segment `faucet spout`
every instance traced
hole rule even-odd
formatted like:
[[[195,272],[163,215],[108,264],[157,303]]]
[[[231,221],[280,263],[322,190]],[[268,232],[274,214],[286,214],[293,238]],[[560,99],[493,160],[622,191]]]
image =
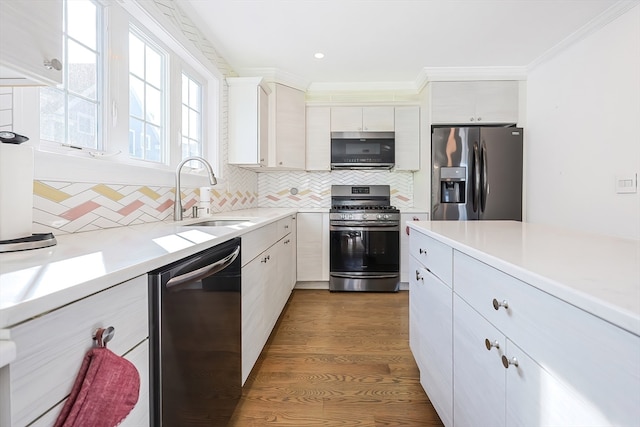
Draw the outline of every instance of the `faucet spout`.
[[[182,168],[187,162],[192,161],[198,161],[202,163],[207,170],[209,176],[209,180],[211,185],[217,185],[217,180],[214,174],[212,167],[208,161],[203,158],[199,156],[192,156],[184,159],[178,164],[176,171],[175,181],[174,214],[174,220],[179,221],[183,219],[183,210],[182,205],[181,196],[180,173]]]

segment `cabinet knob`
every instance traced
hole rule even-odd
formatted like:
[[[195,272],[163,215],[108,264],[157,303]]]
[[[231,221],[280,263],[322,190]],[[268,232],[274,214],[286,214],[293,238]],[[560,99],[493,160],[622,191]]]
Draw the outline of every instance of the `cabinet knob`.
[[[480,118],[479,116],[477,119],[478,122],[482,120],[481,116]]]
[[[416,281],[422,280],[424,283],[424,279],[420,274],[419,270],[416,270]]]
[[[494,298],[492,304],[493,302],[493,307],[495,310],[499,310],[500,307],[504,307],[506,309],[510,308],[509,307],[508,302],[505,300],[504,300],[500,302],[498,300]]]
[[[474,117],[471,117],[470,120],[472,123],[474,121]]]
[[[419,253],[422,254],[427,255],[427,250],[425,249],[419,248]]]
[[[507,369],[508,369],[510,365],[512,365],[516,367],[518,367],[518,361],[516,357],[508,358],[504,355],[501,356],[502,363],[506,370]]]
[[[485,345],[488,351],[489,349],[489,351],[493,348],[499,349],[500,347],[499,343],[497,340],[491,341],[489,339],[485,339]]]
[[[59,71],[62,69],[62,65],[60,61],[58,59],[54,58],[50,60],[44,60],[44,67],[49,70],[54,70]]]

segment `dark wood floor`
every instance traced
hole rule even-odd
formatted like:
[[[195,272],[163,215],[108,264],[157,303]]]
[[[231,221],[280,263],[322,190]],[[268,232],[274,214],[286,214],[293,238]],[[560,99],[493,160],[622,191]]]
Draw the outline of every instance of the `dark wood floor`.
[[[237,427],[270,426],[441,426],[441,422],[419,383],[419,372],[408,346],[408,291],[393,294],[373,293],[333,293],[316,290],[294,290],[282,315],[243,389],[243,396],[230,424]]]

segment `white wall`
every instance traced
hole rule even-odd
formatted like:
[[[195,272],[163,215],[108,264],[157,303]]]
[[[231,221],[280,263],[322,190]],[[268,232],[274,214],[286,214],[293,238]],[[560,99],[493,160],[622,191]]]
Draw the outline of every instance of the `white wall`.
[[[564,226],[585,231],[640,239],[640,194],[615,194],[615,175],[622,173],[640,174],[640,4],[600,29],[537,66],[530,72],[527,85],[526,175],[527,195],[527,221]]]

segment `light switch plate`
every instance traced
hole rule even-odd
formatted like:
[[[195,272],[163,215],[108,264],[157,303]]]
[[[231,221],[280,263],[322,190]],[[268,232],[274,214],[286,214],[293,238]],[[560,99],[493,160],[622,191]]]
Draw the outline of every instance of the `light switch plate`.
[[[616,194],[622,194],[637,193],[637,174],[621,174],[615,176]]]

